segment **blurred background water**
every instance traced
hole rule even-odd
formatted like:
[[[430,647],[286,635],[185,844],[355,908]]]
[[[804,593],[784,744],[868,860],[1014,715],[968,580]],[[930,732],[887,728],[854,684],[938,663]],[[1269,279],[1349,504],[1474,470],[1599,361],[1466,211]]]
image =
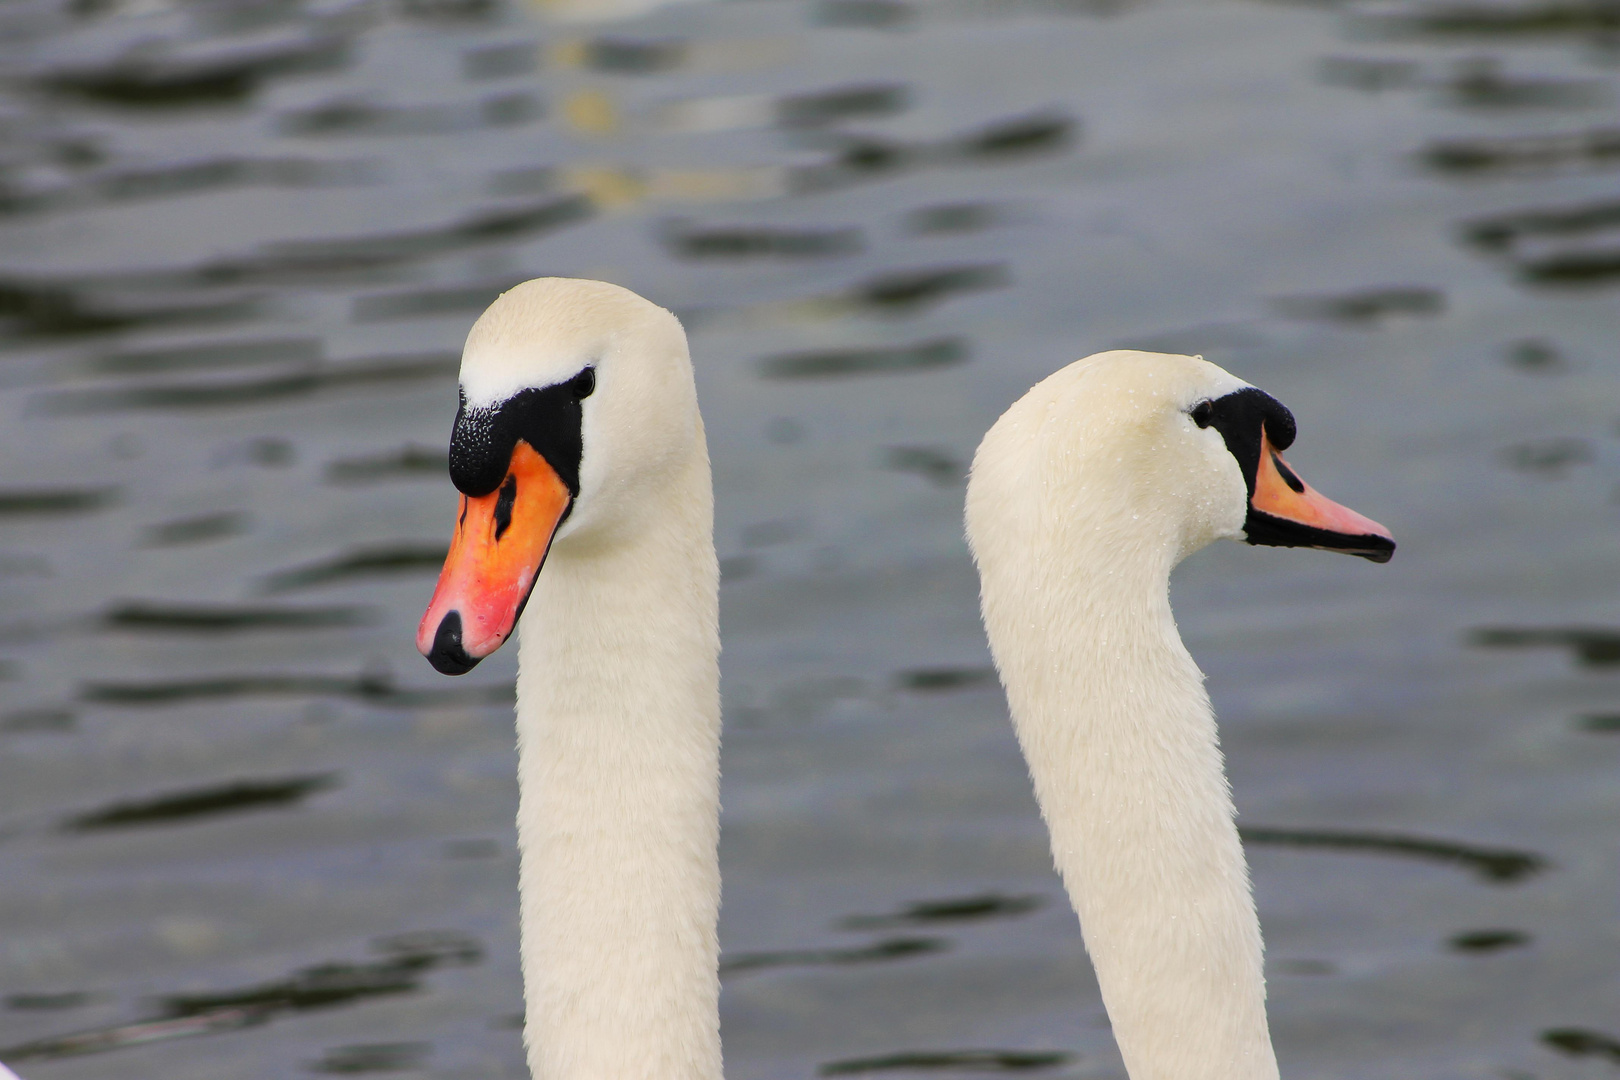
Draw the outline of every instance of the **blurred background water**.
[[[1123,1075],[988,663],[960,523],[963,470],[982,431],[1031,383],[1070,360],[1112,345],[1201,353],[1282,398],[1301,421],[1292,461],[1317,487],[1393,527],[1402,549],[1387,568],[1320,553],[1216,545],[1179,571],[1174,594],[1186,640],[1210,676],[1267,936],[1274,1036],[1287,1077],[1593,1078],[1620,1068],[1620,545],[1620,9],[1610,0],[1321,0],[724,0],[2,0],[0,31],[0,1055],[32,1080],[244,1080],[334,1073],[521,1078],[511,702],[514,649],[455,682],[432,674],[411,643],[449,535],[455,497],[443,474],[460,343],[475,315],[508,285],[542,273],[606,277],[676,310],[689,328],[716,469],[725,645],[724,1030],[730,1076]]]

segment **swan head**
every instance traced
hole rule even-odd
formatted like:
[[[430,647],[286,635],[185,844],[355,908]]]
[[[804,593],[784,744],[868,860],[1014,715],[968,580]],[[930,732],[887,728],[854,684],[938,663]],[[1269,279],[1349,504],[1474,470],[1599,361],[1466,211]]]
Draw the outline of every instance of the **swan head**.
[[[1218,538],[1240,539],[1254,545],[1310,547],[1388,562],[1396,545],[1384,526],[1317,493],[1281,458],[1297,434],[1293,415],[1278,400],[1201,358],[1120,350],[1079,360],[1042,381],[1008,410],[986,436],[975,458],[968,496],[968,529],[975,551],[1002,529],[1040,527],[1055,507],[1066,528],[1089,530],[1111,550],[1133,550],[1144,542],[1159,542],[1173,563]]]
[[[686,338],[675,316],[628,290],[604,282],[547,277],[518,285],[498,298],[473,325],[463,351],[459,405],[448,451],[450,477],[461,494],[452,544],[438,584],[417,632],[417,647],[442,674],[463,674],[501,646],[513,631],[550,550],[612,543],[648,511],[648,496],[701,445],[701,429]]]

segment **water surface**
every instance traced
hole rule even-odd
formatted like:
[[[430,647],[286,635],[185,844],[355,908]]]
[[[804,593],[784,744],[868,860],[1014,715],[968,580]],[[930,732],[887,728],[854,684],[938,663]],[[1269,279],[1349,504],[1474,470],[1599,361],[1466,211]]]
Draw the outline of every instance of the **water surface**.
[[[659,6],[645,0],[13,0],[0,7],[0,1034],[0,1054],[31,1079],[216,1080],[373,1073],[464,1079],[520,1077],[510,649],[458,682],[435,676],[411,648],[455,505],[442,471],[460,344],[473,317],[506,286],[542,273],[608,277],[676,310],[689,328],[717,476],[725,638],[724,1027],[730,1076],[1123,1076],[989,666],[959,522],[963,472],[980,434],[1031,382],[1090,351],[1124,345],[1203,354],[1278,395],[1301,422],[1291,460],[1314,485],[1390,525],[1402,548],[1388,567],[1316,553],[1217,545],[1178,572],[1176,610],[1216,700],[1267,937],[1274,1037],[1288,1077],[1595,1078],[1620,1061],[1620,899],[1617,895],[1620,457],[1620,23],[1598,2],[1269,3],[1244,0],[739,0]]]

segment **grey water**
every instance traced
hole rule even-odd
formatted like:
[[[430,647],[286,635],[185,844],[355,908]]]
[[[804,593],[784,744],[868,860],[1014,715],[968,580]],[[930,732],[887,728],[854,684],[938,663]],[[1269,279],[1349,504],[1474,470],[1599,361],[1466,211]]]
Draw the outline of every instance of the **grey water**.
[[[1606,0],[707,0],[5,0],[0,3],[0,1056],[30,1080],[226,1080],[373,1073],[476,1080],[521,1077],[510,650],[459,681],[436,676],[411,641],[448,539],[454,500],[443,471],[459,348],[470,321],[504,287],[542,273],[606,277],[678,311],[690,332],[716,472],[725,654],[723,1020],[729,1075],[767,1080],[841,1075],[1123,1077],[987,657],[960,522],[963,473],[980,434],[1027,386],[1068,361],[1116,345],[1203,354],[1284,400],[1301,424],[1291,461],[1314,486],[1391,526],[1402,547],[1387,567],[1320,553],[1216,545],[1178,571],[1173,599],[1217,706],[1266,936],[1272,1024],[1285,1077],[1597,1079],[1620,1067],[1620,17]]]

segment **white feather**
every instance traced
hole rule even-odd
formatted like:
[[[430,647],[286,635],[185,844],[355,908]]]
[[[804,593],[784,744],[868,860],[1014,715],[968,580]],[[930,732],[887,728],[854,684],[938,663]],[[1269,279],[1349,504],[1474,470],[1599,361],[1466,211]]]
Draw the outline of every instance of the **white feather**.
[[[1061,873],[1078,915],[1118,1043],[1132,1080],[1275,1080],[1278,1074],[1265,1015],[1261,938],[1211,710],[1200,672],[1178,636],[1169,602],[1168,577],[1175,563],[1217,538],[1239,536],[1247,508],[1246,482],[1218,431],[1196,427],[1187,410],[1247,385],[1201,358],[1111,351],[1077,362],[1042,381],[998,419],[976,452],[967,497],[965,525],[981,579],[982,614]]]
[[[719,1080],[722,1071],[718,1011],[718,805],[720,709],[718,686],[718,582],[710,466],[684,332],[673,315],[626,290],[599,282],[540,278],[505,293],[472,328],[464,357],[461,383],[469,404],[494,404],[525,388],[568,380],[587,364],[596,366],[596,391],[585,400],[581,491],[570,518],[559,531],[519,624],[518,736],[521,921],[528,1062],[539,1080]]]

